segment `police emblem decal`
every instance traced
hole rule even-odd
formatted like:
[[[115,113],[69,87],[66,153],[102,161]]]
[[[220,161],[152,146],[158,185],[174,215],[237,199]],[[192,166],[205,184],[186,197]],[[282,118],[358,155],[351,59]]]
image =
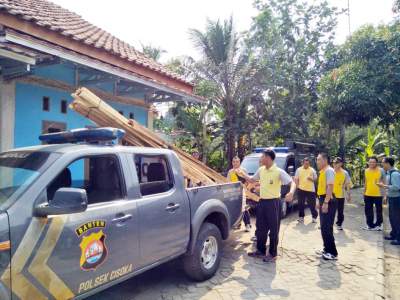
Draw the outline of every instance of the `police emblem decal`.
[[[108,252],[105,242],[106,236],[103,232],[103,230],[97,231],[99,232],[94,232],[87,236],[83,236],[80,244],[81,252],[82,250],[80,261],[80,268],[86,271],[90,270],[94,270],[106,260]]]

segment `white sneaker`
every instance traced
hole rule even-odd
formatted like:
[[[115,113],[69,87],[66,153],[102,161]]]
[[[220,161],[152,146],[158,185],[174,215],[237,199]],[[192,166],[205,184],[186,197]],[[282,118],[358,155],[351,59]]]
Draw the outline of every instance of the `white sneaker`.
[[[381,225],[379,226],[377,226],[372,229],[375,231],[383,231],[383,226]]]
[[[326,260],[337,260],[337,256],[335,256],[329,253],[323,253],[322,256],[323,259]]]
[[[298,224],[299,223],[304,223],[304,218],[300,217],[297,219]]]
[[[367,226],[362,226],[361,228],[362,230],[371,231],[375,230],[375,229],[366,225]]]
[[[254,235],[251,239],[251,241],[256,242],[257,241],[257,237],[255,236]]]
[[[317,218],[312,218],[312,223],[317,223]]]
[[[318,257],[322,257],[323,255],[324,253],[325,255],[325,251],[323,250],[316,250],[315,253]]]
[[[250,232],[251,230],[251,225],[250,224],[246,224],[245,228],[245,232]]]
[[[341,225],[337,225],[337,229],[339,230],[343,230],[343,227]]]

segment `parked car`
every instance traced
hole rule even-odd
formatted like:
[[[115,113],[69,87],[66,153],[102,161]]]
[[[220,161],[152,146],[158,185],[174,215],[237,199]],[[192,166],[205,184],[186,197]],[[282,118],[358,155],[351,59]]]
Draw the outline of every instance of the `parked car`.
[[[0,299],[81,299],[175,258],[180,258],[183,262],[184,270],[189,277],[198,281],[206,280],[214,275],[220,265],[222,246],[222,241],[228,238],[231,228],[240,221],[244,199],[241,184],[232,183],[186,189],[179,159],[173,150],[93,144],[63,144],[62,133],[45,138],[47,142],[53,140],[61,144],[44,145],[11,150],[0,154]],[[65,133],[65,141],[74,141],[70,133]],[[98,138],[103,134],[98,130]]]
[[[295,174],[295,170],[302,165],[302,158],[309,157],[315,169],[315,145],[311,144],[296,142],[288,142],[286,147],[270,147],[275,151],[276,155],[275,162],[278,167],[286,171],[289,175],[294,176]],[[260,160],[262,153],[267,147],[260,147],[254,149],[252,153],[244,157],[240,167],[245,168],[249,175],[253,175],[258,169],[260,165]],[[288,213],[297,203],[296,194],[293,201],[289,203],[284,200],[285,195],[289,192],[290,188],[289,186],[282,186],[281,195],[281,217],[284,218]]]

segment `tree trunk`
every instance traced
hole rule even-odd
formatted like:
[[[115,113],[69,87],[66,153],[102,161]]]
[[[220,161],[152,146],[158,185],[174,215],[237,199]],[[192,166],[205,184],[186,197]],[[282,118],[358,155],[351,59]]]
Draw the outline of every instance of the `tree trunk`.
[[[235,142],[235,137],[234,133],[232,129],[231,129],[227,131],[226,144],[227,151],[226,155],[228,162],[228,168],[229,170],[232,166],[232,160],[235,155],[236,155]]]
[[[202,113],[202,135],[201,139],[202,143],[203,155],[202,159],[203,163],[207,163],[208,146],[207,143],[207,122],[206,124],[207,119],[207,115],[206,108]]]
[[[243,134],[240,134],[238,138],[238,150],[237,148],[238,155],[241,160],[244,158],[246,152],[247,136],[244,132]]]
[[[341,123],[340,127],[339,138],[339,157],[341,157],[344,161],[345,157],[345,130],[346,128],[344,123]]]

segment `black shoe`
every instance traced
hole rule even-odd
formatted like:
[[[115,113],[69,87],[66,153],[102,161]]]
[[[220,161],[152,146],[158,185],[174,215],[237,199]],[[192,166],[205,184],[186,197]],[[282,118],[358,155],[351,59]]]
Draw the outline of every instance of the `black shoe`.
[[[400,246],[400,240],[393,240],[391,243],[391,245],[393,245]]]
[[[263,253],[257,250],[258,251],[252,252],[248,252],[248,256],[251,257],[264,257],[265,255],[265,253]]]
[[[390,241],[391,241],[395,240],[395,238],[391,236],[385,236],[384,239]]]

